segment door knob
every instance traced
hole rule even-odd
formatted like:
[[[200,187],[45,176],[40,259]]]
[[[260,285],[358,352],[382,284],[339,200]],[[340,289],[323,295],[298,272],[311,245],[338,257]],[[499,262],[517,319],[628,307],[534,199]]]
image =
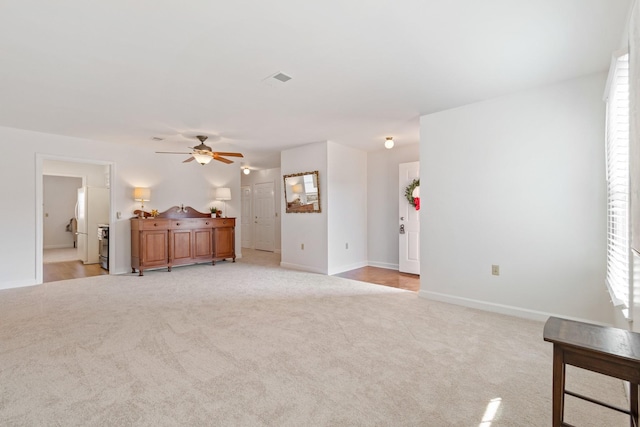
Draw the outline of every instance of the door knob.
[[[405,230],[404,225],[405,224],[400,225],[400,228],[399,233],[401,234],[405,234]]]

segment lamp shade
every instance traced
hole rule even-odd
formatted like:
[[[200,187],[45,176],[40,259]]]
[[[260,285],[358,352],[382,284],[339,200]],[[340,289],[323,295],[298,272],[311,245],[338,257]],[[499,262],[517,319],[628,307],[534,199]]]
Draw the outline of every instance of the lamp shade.
[[[147,188],[136,187],[135,189],[134,187],[134,200],[139,201],[150,201],[150,190],[151,189]]]
[[[209,155],[200,153],[194,153],[193,156],[194,157],[196,161],[202,165],[208,164],[212,159],[213,158]]]
[[[293,193],[297,193],[299,194],[304,192],[302,184],[296,184],[292,186],[292,189]]]
[[[218,200],[231,200],[231,193],[230,188],[217,188],[215,191],[215,198]]]

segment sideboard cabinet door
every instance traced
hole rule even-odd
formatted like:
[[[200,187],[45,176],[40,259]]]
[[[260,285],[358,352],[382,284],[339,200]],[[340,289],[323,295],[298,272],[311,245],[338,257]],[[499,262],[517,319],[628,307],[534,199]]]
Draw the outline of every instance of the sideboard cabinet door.
[[[140,231],[141,242],[140,246],[141,250],[141,263],[146,267],[165,266],[168,262],[169,257],[167,249],[168,248],[167,241],[167,230],[155,230],[151,231]]]
[[[235,262],[234,233],[234,227],[220,227],[214,229],[214,259],[218,259],[233,258]]]

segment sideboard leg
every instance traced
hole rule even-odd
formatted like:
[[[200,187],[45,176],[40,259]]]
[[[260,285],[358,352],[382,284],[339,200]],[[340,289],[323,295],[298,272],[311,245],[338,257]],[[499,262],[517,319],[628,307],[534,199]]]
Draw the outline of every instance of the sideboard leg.
[[[631,426],[638,426],[639,419],[638,406],[638,389],[639,385],[637,384],[630,383],[630,402],[631,422]]]
[[[139,276],[143,276],[143,271],[141,268],[139,271]]]

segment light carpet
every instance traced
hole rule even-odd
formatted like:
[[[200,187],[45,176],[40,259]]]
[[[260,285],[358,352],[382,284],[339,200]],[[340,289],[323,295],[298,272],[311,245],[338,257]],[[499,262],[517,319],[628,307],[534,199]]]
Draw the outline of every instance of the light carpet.
[[[174,425],[220,426],[550,426],[551,415],[552,346],[541,339],[544,324],[426,300],[415,293],[339,278],[241,262],[174,268],[172,272],[147,270],[144,275],[102,276],[51,283],[36,287],[0,291],[0,426]],[[625,407],[622,382],[578,369],[568,369],[568,388]],[[566,421],[579,426],[628,426],[628,417],[568,397]]]

